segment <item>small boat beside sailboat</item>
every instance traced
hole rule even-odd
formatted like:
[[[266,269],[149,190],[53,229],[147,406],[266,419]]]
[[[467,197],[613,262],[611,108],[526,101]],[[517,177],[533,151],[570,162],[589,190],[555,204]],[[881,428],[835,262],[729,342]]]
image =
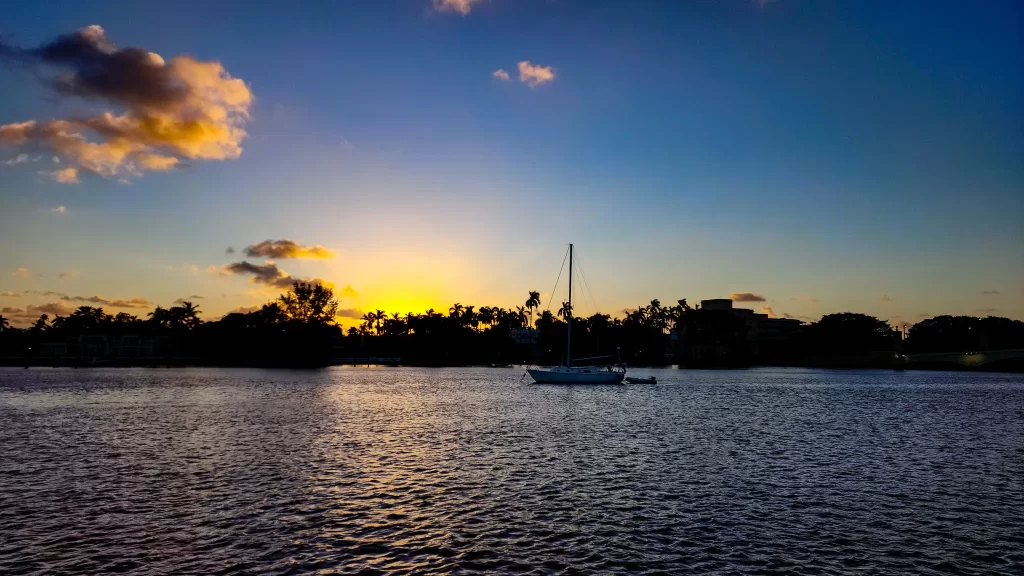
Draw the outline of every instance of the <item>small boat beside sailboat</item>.
[[[656,377],[651,376],[649,377],[626,377],[625,381],[631,384],[656,384],[657,382]]]

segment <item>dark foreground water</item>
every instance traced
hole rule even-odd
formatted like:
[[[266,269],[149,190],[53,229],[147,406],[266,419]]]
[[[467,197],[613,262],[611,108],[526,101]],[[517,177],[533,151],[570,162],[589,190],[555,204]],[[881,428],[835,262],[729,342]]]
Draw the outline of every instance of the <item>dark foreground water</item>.
[[[576,573],[1024,574],[1024,379],[1021,375],[773,370],[727,371],[657,371],[661,384],[588,388],[527,385],[518,369],[338,369],[308,372],[218,369],[0,370],[0,574],[102,573],[183,574],[382,572]]]

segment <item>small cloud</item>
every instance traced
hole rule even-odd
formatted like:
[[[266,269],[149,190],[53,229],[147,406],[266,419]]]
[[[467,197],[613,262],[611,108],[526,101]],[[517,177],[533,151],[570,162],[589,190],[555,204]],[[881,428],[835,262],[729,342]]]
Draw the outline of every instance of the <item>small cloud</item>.
[[[246,256],[257,258],[328,259],[335,257],[334,251],[319,245],[309,246],[303,246],[290,239],[268,240],[248,246],[244,249]]]
[[[492,73],[492,77],[500,80],[507,81],[511,78],[506,71],[502,69],[498,69]]]
[[[24,267],[20,267],[15,269],[12,273],[13,277],[14,276],[26,278],[31,277],[31,271]]]
[[[552,82],[556,76],[554,70],[549,66],[534,65],[528,61],[520,61],[518,64],[519,80],[532,88],[548,83]]]
[[[816,298],[807,296],[795,296],[791,298],[792,301],[812,303],[818,303],[820,299]]]
[[[765,305],[760,308],[761,313],[767,314],[769,318],[776,318],[778,317],[770,305]]]
[[[892,300],[892,298],[887,295],[883,295],[880,297],[880,301],[885,302],[891,302]]]
[[[729,299],[735,302],[766,302],[766,299],[762,296],[757,293],[732,293],[729,295]]]
[[[59,183],[71,184],[75,184],[79,183],[78,172],[77,168],[70,167],[68,168],[50,171],[39,171],[38,175],[52,180]]]
[[[235,249],[233,247],[229,246],[225,251],[226,254],[230,255],[235,253]]]
[[[199,266],[194,264],[185,264],[185,269],[194,275],[199,273]]]
[[[931,316],[931,314],[927,312],[919,312],[918,315],[918,317],[922,318],[926,318]]]
[[[247,314],[259,311],[263,306],[240,306],[235,308],[228,312],[225,316],[229,314]]]
[[[1001,291],[997,290],[993,290],[995,289],[991,290],[983,291],[981,293],[982,295],[991,296],[999,295]]]
[[[80,273],[74,269],[69,269],[71,270],[62,271],[57,274],[58,279],[75,279],[79,277]]]
[[[57,156],[53,156],[52,159],[52,163],[56,164],[60,164],[61,162],[60,158]]]
[[[341,297],[354,298],[358,298],[359,296],[358,292],[349,285],[348,284],[344,286],[340,292]]]
[[[346,318],[357,319],[361,319],[363,315],[362,310],[353,308],[346,309],[339,309],[336,314],[337,317]]]
[[[1000,311],[996,308],[979,308],[974,311],[981,314],[990,314],[988,315],[994,314],[999,312]]]
[[[435,10],[442,12],[456,12],[464,16],[469,14],[472,8],[472,6],[483,0],[433,0],[433,6]]]
[[[253,264],[246,261],[242,261],[226,265],[220,269],[222,274],[248,275],[252,276],[251,282],[281,288],[288,288],[296,279],[292,278],[288,273],[278,268],[275,263],[271,262],[263,264]]]
[[[62,205],[58,206],[50,209],[50,212],[52,212],[60,214],[65,214],[67,211],[67,207]]]
[[[4,292],[0,292],[0,297],[21,297],[23,293],[11,291],[2,291]]]
[[[54,295],[59,295],[61,300],[68,302],[88,303],[115,308],[138,309],[152,308],[154,305],[151,301],[145,298],[115,299],[109,299],[98,295],[86,297],[82,296],[72,296],[51,292],[45,292],[39,294]]]
[[[0,164],[7,166],[12,166],[29,163],[29,154],[21,153],[10,159],[0,162]]]

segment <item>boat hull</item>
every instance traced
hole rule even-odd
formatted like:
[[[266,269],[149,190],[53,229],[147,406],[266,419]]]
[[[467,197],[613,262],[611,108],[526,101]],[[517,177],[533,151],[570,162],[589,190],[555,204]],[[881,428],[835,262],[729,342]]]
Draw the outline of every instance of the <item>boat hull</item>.
[[[537,369],[528,369],[527,371],[537,384],[621,384],[625,375],[621,372],[610,372],[604,371],[596,372],[589,372],[557,371]]]

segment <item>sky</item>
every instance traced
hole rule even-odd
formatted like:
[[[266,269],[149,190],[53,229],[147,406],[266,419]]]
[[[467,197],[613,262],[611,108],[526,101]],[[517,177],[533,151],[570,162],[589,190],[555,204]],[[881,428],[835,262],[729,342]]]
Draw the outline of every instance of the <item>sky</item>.
[[[542,308],[565,299],[564,283],[551,295],[568,242],[574,242],[588,292],[577,296],[577,313],[621,313],[656,298],[663,303],[735,296],[738,305],[810,321],[831,312],[862,312],[901,324],[941,314],[1024,318],[1024,8],[1021,2],[740,0],[659,2],[584,0],[396,0],[383,2],[176,2],[157,9],[140,2],[0,3],[0,311],[17,326],[44,310],[52,316],[86,304],[138,315],[191,298],[209,319],[270,301],[291,279],[320,279],[334,285],[345,317],[376,309],[399,312],[448,309],[451,304],[522,306],[530,289],[544,293]]]

